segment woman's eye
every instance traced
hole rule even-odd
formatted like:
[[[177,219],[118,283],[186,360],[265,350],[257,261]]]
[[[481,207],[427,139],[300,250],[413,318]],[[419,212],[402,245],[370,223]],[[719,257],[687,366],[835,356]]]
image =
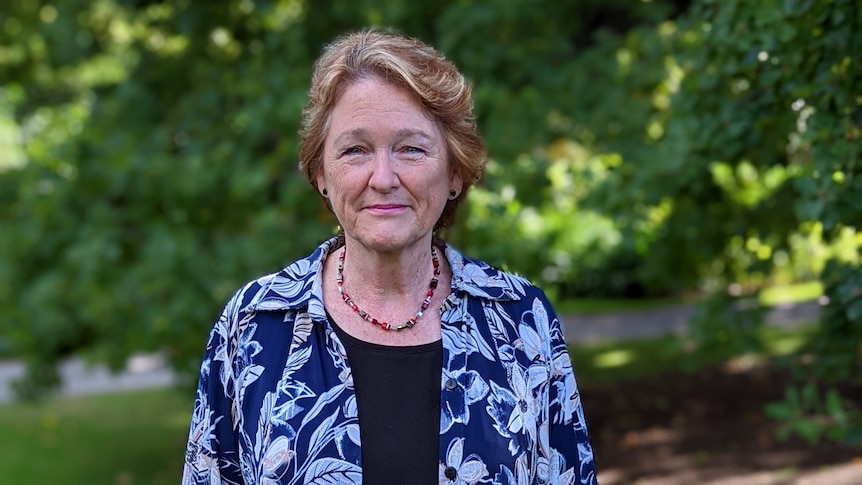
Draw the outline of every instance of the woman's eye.
[[[425,150],[421,148],[413,146],[407,146],[403,149],[405,153],[412,154],[424,154]]]
[[[354,147],[349,147],[345,149],[342,151],[342,155],[354,155],[363,153],[361,148],[357,146],[352,146]]]

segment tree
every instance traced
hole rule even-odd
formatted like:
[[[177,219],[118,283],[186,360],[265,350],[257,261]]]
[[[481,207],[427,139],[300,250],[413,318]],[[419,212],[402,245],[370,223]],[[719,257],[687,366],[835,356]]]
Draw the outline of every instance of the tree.
[[[391,26],[435,44],[461,66],[476,86],[477,112],[494,158],[508,166],[511,158],[559,135],[546,129],[545,118],[552,105],[566,111],[575,38],[586,39],[601,15],[574,15],[607,10],[627,13],[616,17],[619,30],[649,20],[671,3],[656,2],[662,9],[623,8],[626,2],[568,4],[500,0],[479,5],[468,2],[350,1],[238,1],[218,2],[75,0],[54,3],[12,0],[0,6],[0,86],[0,123],[10,134],[0,176],[0,250],[0,300],[0,327],[14,354],[28,360],[32,377],[23,382],[23,393],[34,395],[57,381],[56,362],[74,353],[119,367],[133,351],[162,350],[180,371],[195,373],[205,336],[220,306],[237,286],[252,276],[275,270],[304,253],[333,231],[334,221],[296,170],[297,132],[311,65],[325,43],[344,31],[375,25]],[[490,190],[522,175],[515,171],[487,178]]]
[[[12,353],[29,361],[32,377],[21,390],[34,395],[56,380],[55,363],[73,353],[120,366],[132,351],[162,350],[178,369],[194,375],[206,333],[219,307],[240,283],[296,259],[333,231],[334,221],[296,170],[297,132],[311,65],[325,43],[346,30],[386,25],[434,44],[460,66],[475,87],[476,112],[491,158],[484,182],[472,193],[458,228],[446,235],[467,252],[526,275],[560,296],[662,294],[698,289],[717,294],[693,327],[699,346],[731,354],[748,351],[758,314],[735,311],[739,301],[775,279],[820,278],[830,301],[813,347],[799,354],[818,356],[811,365],[794,364],[809,383],[858,381],[862,299],[858,229],[862,204],[859,153],[862,113],[859,95],[861,0],[584,1],[518,0],[411,2],[407,0],[287,0],[222,2],[79,0],[52,3],[11,0],[0,6],[0,302],[0,330]],[[821,233],[827,240],[844,242],[822,262],[810,263],[794,241]],[[818,413],[842,400],[823,397]],[[800,415],[787,404],[777,413]]]
[[[858,342],[862,341],[862,274],[859,270],[861,239],[856,235],[862,218],[862,180],[859,161],[862,108],[859,86],[862,63],[853,53],[862,50],[862,3],[856,0],[761,2],[703,0],[696,3],[683,20],[664,29],[671,33],[674,55],[669,61],[669,80],[677,69],[680,73],[679,83],[660,85],[654,92],[654,111],[646,132],[645,151],[625,150],[621,167],[602,191],[596,193],[598,205],[619,215],[623,224],[648,218],[650,209],[666,203],[671,207],[644,259],[644,277],[689,286],[709,281],[718,289],[718,304],[706,305],[694,328],[701,349],[720,348],[733,354],[750,350],[752,332],[762,319],[732,310],[738,298],[724,291],[731,283],[748,282],[755,291],[786,261],[794,235],[820,229],[828,240],[849,240],[843,251],[834,253],[821,275],[828,301],[819,333],[810,347],[800,352],[794,365],[808,391],[790,390],[788,401],[772,413],[791,420],[787,425],[813,439],[828,430],[837,437],[847,430],[848,420],[834,389],[819,399],[819,386],[859,381],[862,371]],[[804,417],[818,413],[819,427]],[[799,400],[800,393],[816,397]]]

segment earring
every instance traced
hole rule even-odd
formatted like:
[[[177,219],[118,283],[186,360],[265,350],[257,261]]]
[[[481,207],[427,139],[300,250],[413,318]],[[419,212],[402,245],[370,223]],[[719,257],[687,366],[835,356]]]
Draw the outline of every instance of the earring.
[[[329,197],[328,196],[328,192],[326,188],[323,188],[321,192],[322,196],[325,198]]]
[[[451,190],[449,193],[449,198],[450,200],[454,200],[457,196],[457,192],[455,190]]]

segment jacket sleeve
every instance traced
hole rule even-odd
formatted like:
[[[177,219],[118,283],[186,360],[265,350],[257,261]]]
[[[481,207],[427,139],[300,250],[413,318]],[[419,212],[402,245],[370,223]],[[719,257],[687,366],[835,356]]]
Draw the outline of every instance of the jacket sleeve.
[[[239,453],[233,422],[234,397],[233,358],[236,350],[237,334],[238,306],[241,301],[241,292],[237,292],[227,305],[210,333],[201,367],[185,456],[182,485],[201,484],[243,484]]]
[[[575,375],[557,315],[546,300],[549,322],[549,335],[552,364],[552,368],[549,393],[550,422],[549,437],[550,447],[558,455],[550,457],[553,483],[571,483],[589,485],[598,484],[596,474],[593,454]]]

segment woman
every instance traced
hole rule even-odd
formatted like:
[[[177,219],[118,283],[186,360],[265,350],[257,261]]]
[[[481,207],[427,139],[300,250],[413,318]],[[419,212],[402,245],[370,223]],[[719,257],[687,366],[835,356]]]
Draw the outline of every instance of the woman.
[[[231,298],[210,336],[202,368],[185,463],[184,483],[410,483],[596,484],[593,459],[576,384],[557,318],[543,293],[527,281],[465,257],[434,236],[449,223],[466,190],[478,179],[484,162],[483,147],[473,119],[470,89],[455,67],[434,50],[416,40],[388,33],[362,32],[345,36],[328,46],[315,66],[301,133],[300,167],[340,222],[342,233],[281,271],[250,282]]]

